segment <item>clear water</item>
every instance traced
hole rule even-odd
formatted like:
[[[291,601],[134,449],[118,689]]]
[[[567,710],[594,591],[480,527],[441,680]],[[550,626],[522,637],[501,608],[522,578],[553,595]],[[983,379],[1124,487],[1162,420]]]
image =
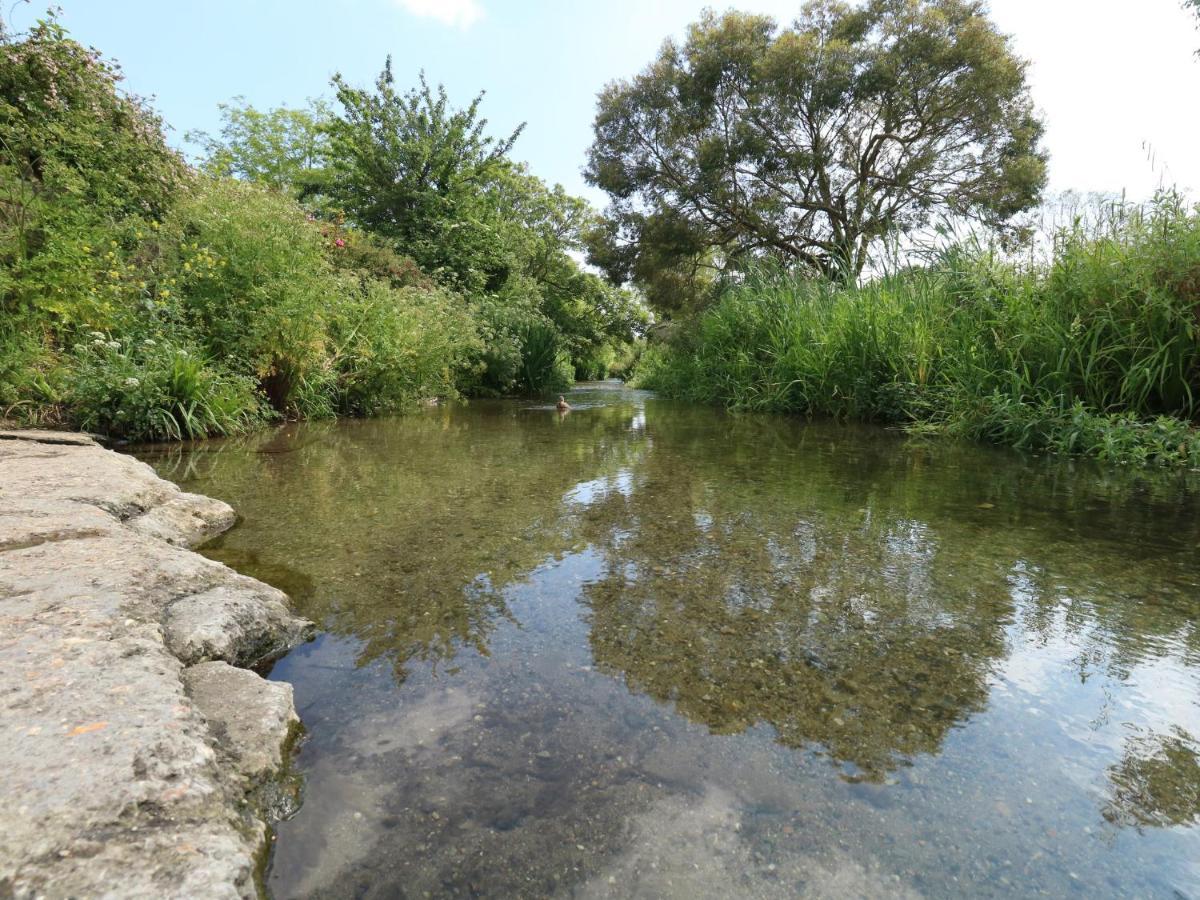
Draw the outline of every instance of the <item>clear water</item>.
[[[308,734],[297,760],[306,785],[301,811],[278,827],[268,886],[276,897],[566,896],[591,897],[1111,896],[1200,897],[1200,482],[1195,474],[1135,472],[943,442],[920,442],[883,429],[720,414],[605,384],[574,391],[571,413],[524,401],[475,402],[393,419],[293,425],[249,438],[144,453],[166,477],[235,505],[243,521],[206,553],[287,590],[322,634],[277,663],[271,676],[292,682]]]

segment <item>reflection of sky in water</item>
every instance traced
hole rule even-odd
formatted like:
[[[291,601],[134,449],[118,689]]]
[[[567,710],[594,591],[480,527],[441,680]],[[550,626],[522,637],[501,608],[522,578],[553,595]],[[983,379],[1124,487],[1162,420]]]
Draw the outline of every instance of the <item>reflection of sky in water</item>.
[[[614,475],[590,480],[576,485],[564,495],[564,502],[584,505],[588,505],[606,498],[613,493],[617,493],[627,497],[633,492],[633,474],[628,471],[622,471]]]
[[[277,896],[741,896],[1200,895],[1199,769],[1192,770],[1200,727],[1200,637],[1196,632],[1200,491],[1188,480],[1027,458],[959,445],[913,446],[890,432],[689,410],[605,385],[571,395],[571,415],[486,400],[397,420],[290,426],[271,435],[269,453],[250,442],[215,442],[183,457],[156,459],[162,472],[233,503],[246,521],[209,552],[286,589],[328,633],[280,662],[273,677],[291,679],[309,735],[297,762],[307,785],[301,813],[282,825],[269,881]]]

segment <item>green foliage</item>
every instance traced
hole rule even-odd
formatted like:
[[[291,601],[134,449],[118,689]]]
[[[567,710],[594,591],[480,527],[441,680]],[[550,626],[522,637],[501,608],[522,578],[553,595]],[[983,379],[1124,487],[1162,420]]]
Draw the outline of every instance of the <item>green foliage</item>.
[[[204,156],[200,167],[211,175],[240,178],[286,192],[305,193],[319,191],[328,149],[327,127],[331,117],[330,108],[323,101],[311,100],[305,109],[278,108],[262,112],[240,97],[220,106],[223,123],[218,139],[202,131],[189,131],[185,136],[186,140],[199,146]]]
[[[525,325],[520,334],[522,349],[522,362],[517,381],[517,389],[530,395],[543,394],[566,389],[572,383],[574,371],[568,356],[563,349],[558,332],[552,325],[535,321]]]
[[[251,379],[222,372],[203,359],[196,349],[147,339],[138,342],[114,340],[100,332],[92,332],[89,341],[74,348],[68,402],[71,408],[73,424],[86,431],[147,440],[177,440],[240,431],[266,420]]]
[[[414,258],[423,269],[470,292],[496,288],[507,276],[508,264],[497,238],[495,218],[488,215],[487,188],[508,165],[505,156],[522,129],[499,141],[485,134],[487,120],[479,116],[482,93],[464,110],[451,109],[443,87],[434,91],[421,75],[420,88],[401,93],[395,89],[390,57],[371,91],[352,87],[339,74],[333,79],[342,111],[329,125],[331,168],[328,187],[330,200],[341,207],[353,222],[390,240]]]
[[[475,319],[460,298],[443,289],[392,288],[377,280],[360,287],[356,285],[345,290],[331,317],[332,364],[338,379],[339,412],[362,415],[401,410],[427,398],[454,396],[483,349]]]
[[[140,99],[119,91],[120,70],[68,37],[54,19],[40,22],[25,36],[0,35],[0,312],[9,315],[37,309],[70,323],[78,301],[84,307],[97,270],[89,261],[89,246],[99,246],[98,232],[128,218],[161,216],[184,177],[183,163],[164,141],[159,120]]]
[[[636,279],[655,305],[670,312],[702,304],[713,271],[769,259],[843,281],[858,278],[880,238],[925,227],[935,215],[966,217],[998,227],[1036,202],[1045,180],[1045,157],[1038,147],[1043,127],[1032,111],[1024,65],[975,0],[868,0],[855,7],[832,0],[815,0],[805,6],[792,27],[780,29],[770,17],[730,11],[719,17],[710,11],[690,29],[683,45],[667,41],[653,64],[632,80],[613,83],[601,93],[586,173],[589,181],[610,194],[609,226],[594,233],[592,258],[616,280]]]
[[[258,380],[275,410],[307,416],[324,412],[323,405],[308,388],[321,377],[326,358],[325,307],[340,289],[326,255],[334,249],[316,223],[309,222],[299,206],[283,194],[227,179],[199,179],[181,199],[163,229],[170,235],[160,249],[162,269],[179,273],[178,283],[165,304],[159,291],[160,308],[167,319],[177,319],[193,333],[201,335],[210,354]]]
[[[1175,196],[1164,196],[1147,209],[1118,207],[1100,230],[1085,232],[1079,225],[1057,235],[1048,265],[1021,267],[982,250],[956,250],[928,269],[912,270],[856,288],[786,275],[759,275],[727,288],[717,303],[667,345],[651,348],[638,368],[640,382],[672,395],[748,409],[778,410],[919,425],[1028,448],[1091,454],[1124,461],[1154,460],[1195,463],[1198,438],[1190,423],[1200,414],[1200,212],[1186,209]]]
[[[595,224],[589,205],[556,186],[551,188],[506,157],[521,128],[500,141],[486,134],[487,121],[480,116],[481,93],[464,110],[453,109],[443,88],[432,89],[422,76],[418,89],[397,92],[389,61],[371,90],[355,89],[338,76],[334,80],[342,110],[330,123],[330,166],[324,187],[329,202],[339,206],[355,229],[386,241],[441,283],[466,295],[483,311],[486,341],[497,341],[485,351],[480,389],[490,392],[534,389],[524,373],[546,369],[545,360],[517,359],[515,354],[543,343],[525,339],[530,316],[557,329],[555,349],[582,360],[605,344],[630,341],[647,314],[631,294],[612,288],[595,275],[582,271],[569,254],[583,248],[582,234]],[[501,302],[515,307],[507,313],[495,308]]]

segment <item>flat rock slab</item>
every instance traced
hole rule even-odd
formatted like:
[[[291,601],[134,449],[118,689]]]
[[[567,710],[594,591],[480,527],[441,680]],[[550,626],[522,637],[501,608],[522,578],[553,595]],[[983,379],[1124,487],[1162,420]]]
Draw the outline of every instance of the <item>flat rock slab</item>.
[[[256,784],[278,772],[295,719],[290,686],[267,681],[242,668],[281,654],[311,635],[311,624],[290,614],[285,595],[186,549],[232,525],[235,515],[225,503],[181,492],[133,458],[106,451],[84,436],[0,431],[0,790],[7,806],[0,836],[0,897],[253,897],[256,858],[263,848],[265,826],[245,800]]]

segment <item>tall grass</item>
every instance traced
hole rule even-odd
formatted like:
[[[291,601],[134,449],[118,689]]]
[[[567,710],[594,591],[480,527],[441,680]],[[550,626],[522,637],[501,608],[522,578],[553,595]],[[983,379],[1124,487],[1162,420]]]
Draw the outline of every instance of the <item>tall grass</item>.
[[[949,251],[929,267],[911,269],[852,288],[783,275],[759,274],[727,289],[717,303],[668,344],[649,349],[639,367],[639,382],[670,395],[744,409],[785,411],[889,422],[938,429],[1027,448],[1090,454],[1124,461],[1155,460],[1200,465],[1200,437],[1191,426],[1200,411],[1200,215],[1174,196],[1165,196],[1145,208],[1122,207],[1099,228],[1072,227],[1054,234],[1047,261],[1019,263],[979,247]]]

